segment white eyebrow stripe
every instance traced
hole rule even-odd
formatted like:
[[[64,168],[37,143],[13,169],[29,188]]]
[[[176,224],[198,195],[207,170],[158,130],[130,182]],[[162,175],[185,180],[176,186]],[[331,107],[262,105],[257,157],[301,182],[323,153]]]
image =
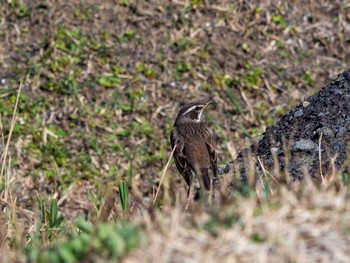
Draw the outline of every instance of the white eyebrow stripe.
[[[197,105],[193,106],[187,110],[187,111],[182,114],[183,115],[184,115],[191,111],[197,107]]]

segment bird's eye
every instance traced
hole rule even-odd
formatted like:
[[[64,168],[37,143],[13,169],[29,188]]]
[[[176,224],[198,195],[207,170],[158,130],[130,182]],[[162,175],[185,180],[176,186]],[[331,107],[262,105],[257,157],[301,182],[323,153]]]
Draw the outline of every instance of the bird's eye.
[[[200,106],[198,106],[194,109],[197,111],[201,111],[202,107]]]

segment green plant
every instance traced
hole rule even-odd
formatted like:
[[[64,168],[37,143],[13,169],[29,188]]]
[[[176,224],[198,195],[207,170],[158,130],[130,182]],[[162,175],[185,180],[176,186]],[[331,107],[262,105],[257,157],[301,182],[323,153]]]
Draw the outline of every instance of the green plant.
[[[251,68],[249,65],[248,67],[249,71],[248,72],[243,78],[243,82],[249,87],[259,86],[261,80],[261,76],[263,73],[262,69],[258,68]]]
[[[119,260],[123,255],[139,246],[140,242],[140,235],[138,230],[132,225],[126,223],[116,224],[98,224],[97,226],[93,227],[91,223],[86,221],[79,217],[73,225],[74,230],[70,236],[66,237],[61,241],[52,243],[50,246],[42,248],[35,242],[30,243],[25,249],[25,254],[28,262],[50,262],[54,263],[73,262],[86,262],[93,255],[94,260],[106,262],[107,261],[115,262]]]
[[[128,204],[129,198],[128,199],[129,192],[127,182],[123,179],[119,184],[119,194],[120,202],[122,209],[124,213],[126,212],[128,208]]]
[[[44,203],[41,199],[39,195],[37,195],[37,198],[39,206],[40,215],[39,222],[37,230],[36,235],[35,234],[36,239],[41,239],[48,240],[53,238],[60,234],[63,230],[63,225],[62,225],[64,218],[62,215],[58,216],[58,211],[57,200],[55,199],[51,199],[48,210],[47,208],[46,208]]]
[[[156,73],[155,72],[150,66],[140,62],[138,62],[137,64],[136,62],[135,69],[136,71],[141,73],[145,75],[148,78],[152,79],[156,77]]]
[[[283,16],[279,15],[275,14],[277,15],[273,15],[271,19],[272,21],[273,22],[279,26],[280,26],[280,28],[284,30],[285,28],[286,30],[287,25],[285,21]]]
[[[116,76],[101,76],[100,78],[99,76],[98,83],[99,85],[104,86],[110,88],[118,86],[121,82],[120,78]]]
[[[258,233],[253,233],[250,238],[251,238],[252,241],[256,243],[262,243],[266,241],[266,238],[261,235]]]
[[[178,72],[182,74],[183,73],[189,72],[192,68],[190,64],[183,61],[181,61],[176,64],[176,69]]]
[[[187,50],[192,49],[194,45],[190,39],[186,37],[181,37],[175,41],[174,42],[172,45],[173,48],[176,53]]]
[[[341,179],[343,183],[345,186],[349,186],[350,184],[350,178],[349,174],[345,173],[343,173],[339,176],[341,176]]]
[[[311,72],[307,72],[303,74],[301,78],[302,81],[306,84],[310,86],[312,86],[314,83],[314,81],[311,74],[309,73]]]
[[[239,81],[237,78],[233,78],[229,75],[213,74],[213,77],[216,84],[217,85],[225,91],[225,94],[235,108],[236,111],[240,114],[242,114],[243,110],[241,105],[240,104],[234,91],[234,86],[235,88],[238,83],[239,85]]]
[[[117,35],[117,40],[121,43],[127,42],[133,38],[134,38],[134,37],[136,33],[136,31],[134,30],[128,30],[122,34],[118,36]]]

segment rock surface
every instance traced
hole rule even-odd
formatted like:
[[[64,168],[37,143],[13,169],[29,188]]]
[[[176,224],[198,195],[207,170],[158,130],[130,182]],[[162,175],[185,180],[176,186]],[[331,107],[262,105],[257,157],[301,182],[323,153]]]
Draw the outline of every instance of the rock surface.
[[[306,170],[314,179],[320,178],[320,166],[322,174],[326,175],[330,170],[333,162],[336,169],[349,172],[350,152],[350,68],[349,68],[317,93],[307,98],[283,117],[275,125],[268,127],[260,140],[249,148],[241,151],[236,159],[218,172],[221,173],[228,173],[236,177],[240,176],[243,181],[247,182],[249,175],[261,176],[268,171],[277,177],[282,178],[287,174],[289,179],[294,180],[303,178]]]

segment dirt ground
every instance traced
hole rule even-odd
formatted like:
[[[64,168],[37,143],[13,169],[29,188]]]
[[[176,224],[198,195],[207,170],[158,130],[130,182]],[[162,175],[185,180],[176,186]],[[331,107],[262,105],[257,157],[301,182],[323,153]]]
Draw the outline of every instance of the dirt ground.
[[[151,202],[158,184],[161,171],[167,161],[170,152],[169,133],[181,104],[198,96],[211,96],[216,102],[216,107],[206,114],[205,118],[215,138],[220,166],[235,158],[240,150],[258,139],[267,127],[275,122],[306,96],[311,95],[350,65],[350,2],[341,0],[331,1],[208,1],[97,1],[0,1],[0,108],[3,138],[1,148],[5,145],[19,82],[23,79],[23,88],[19,103],[18,117],[10,145],[11,166],[13,170],[11,188],[19,206],[31,211],[35,210],[36,195],[58,197],[61,213],[72,219],[81,214],[88,216],[91,208],[103,195],[107,185],[114,185],[123,177],[131,184],[131,191],[146,204]],[[172,195],[186,186],[174,167],[170,165],[168,183]]]

